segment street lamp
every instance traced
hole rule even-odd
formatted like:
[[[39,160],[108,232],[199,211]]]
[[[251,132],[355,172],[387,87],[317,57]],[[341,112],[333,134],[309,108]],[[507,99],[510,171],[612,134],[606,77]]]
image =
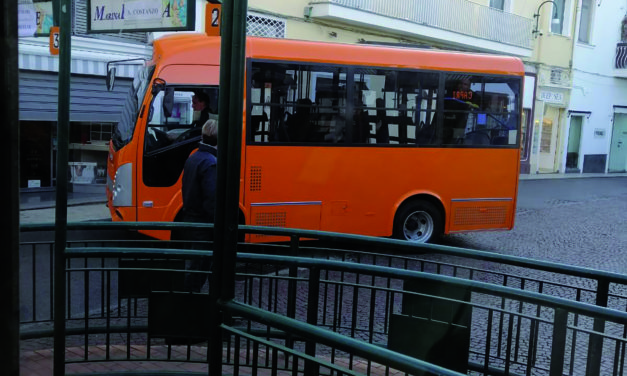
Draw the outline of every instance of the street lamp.
[[[560,19],[557,16],[557,4],[553,1],[549,0],[541,3],[538,8],[536,12],[533,16],[535,18],[536,22],[535,28],[532,32],[535,38],[542,34],[539,29],[539,25],[540,9],[542,6],[548,3],[552,3],[555,9],[555,12],[553,13],[552,24],[556,25],[560,23]]]

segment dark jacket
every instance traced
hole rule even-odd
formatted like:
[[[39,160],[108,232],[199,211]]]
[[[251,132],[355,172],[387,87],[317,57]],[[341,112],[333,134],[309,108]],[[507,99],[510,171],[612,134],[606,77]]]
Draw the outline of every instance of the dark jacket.
[[[213,223],[215,215],[216,190],[217,172],[217,149],[204,143],[200,143],[198,151],[190,156],[185,163],[182,181],[182,192],[184,216],[186,222],[196,222]]]

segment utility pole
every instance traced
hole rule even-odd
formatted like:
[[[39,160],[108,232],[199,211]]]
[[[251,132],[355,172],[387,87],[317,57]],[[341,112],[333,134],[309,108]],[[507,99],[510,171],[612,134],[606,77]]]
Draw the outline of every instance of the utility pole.
[[[52,12],[56,12],[55,22],[58,18],[58,24],[60,33],[59,44],[58,106],[57,139],[56,182],[55,239],[54,268],[54,355],[53,372],[54,376],[63,376],[65,372],[65,318],[66,286],[65,259],[64,255],[67,242],[67,194],[68,178],[67,180],[70,101],[71,45],[71,33],[72,5],[71,0],[58,0],[59,7]]]

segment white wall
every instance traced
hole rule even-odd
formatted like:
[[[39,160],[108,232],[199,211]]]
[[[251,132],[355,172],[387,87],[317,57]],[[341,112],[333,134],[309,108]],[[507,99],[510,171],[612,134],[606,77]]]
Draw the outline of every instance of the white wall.
[[[582,134],[581,154],[608,154],[610,147],[614,106],[627,106],[627,79],[602,76],[598,75],[576,71],[573,78],[573,87],[569,110],[574,111],[590,111],[591,113],[588,119],[584,118]],[[605,129],[605,136],[601,138],[594,135],[594,129]]]
[[[577,42],[580,18],[581,0],[579,0],[578,12],[575,33],[575,40],[573,62],[573,88],[571,92],[569,111],[588,111],[592,113],[588,117],[584,115],[581,139],[581,156],[591,154],[604,154],[609,155],[612,130],[612,124],[614,109],[613,105],[627,106],[627,79],[615,77],[614,62],[617,44],[620,38],[620,26],[627,9],[627,0],[592,0],[593,11],[590,44],[586,44]],[[604,137],[595,136],[595,129],[603,129],[605,133]],[[563,148],[567,147],[568,133],[563,139]],[[566,133],[570,124],[569,118]]]

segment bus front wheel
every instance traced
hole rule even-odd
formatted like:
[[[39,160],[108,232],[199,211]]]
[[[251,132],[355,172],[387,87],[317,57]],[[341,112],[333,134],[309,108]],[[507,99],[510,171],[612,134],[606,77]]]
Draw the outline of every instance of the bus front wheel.
[[[428,201],[420,200],[414,200],[403,205],[399,210],[395,218],[394,231],[394,237],[399,239],[417,243],[426,243],[435,241],[443,232],[443,223],[441,211],[434,205]]]

